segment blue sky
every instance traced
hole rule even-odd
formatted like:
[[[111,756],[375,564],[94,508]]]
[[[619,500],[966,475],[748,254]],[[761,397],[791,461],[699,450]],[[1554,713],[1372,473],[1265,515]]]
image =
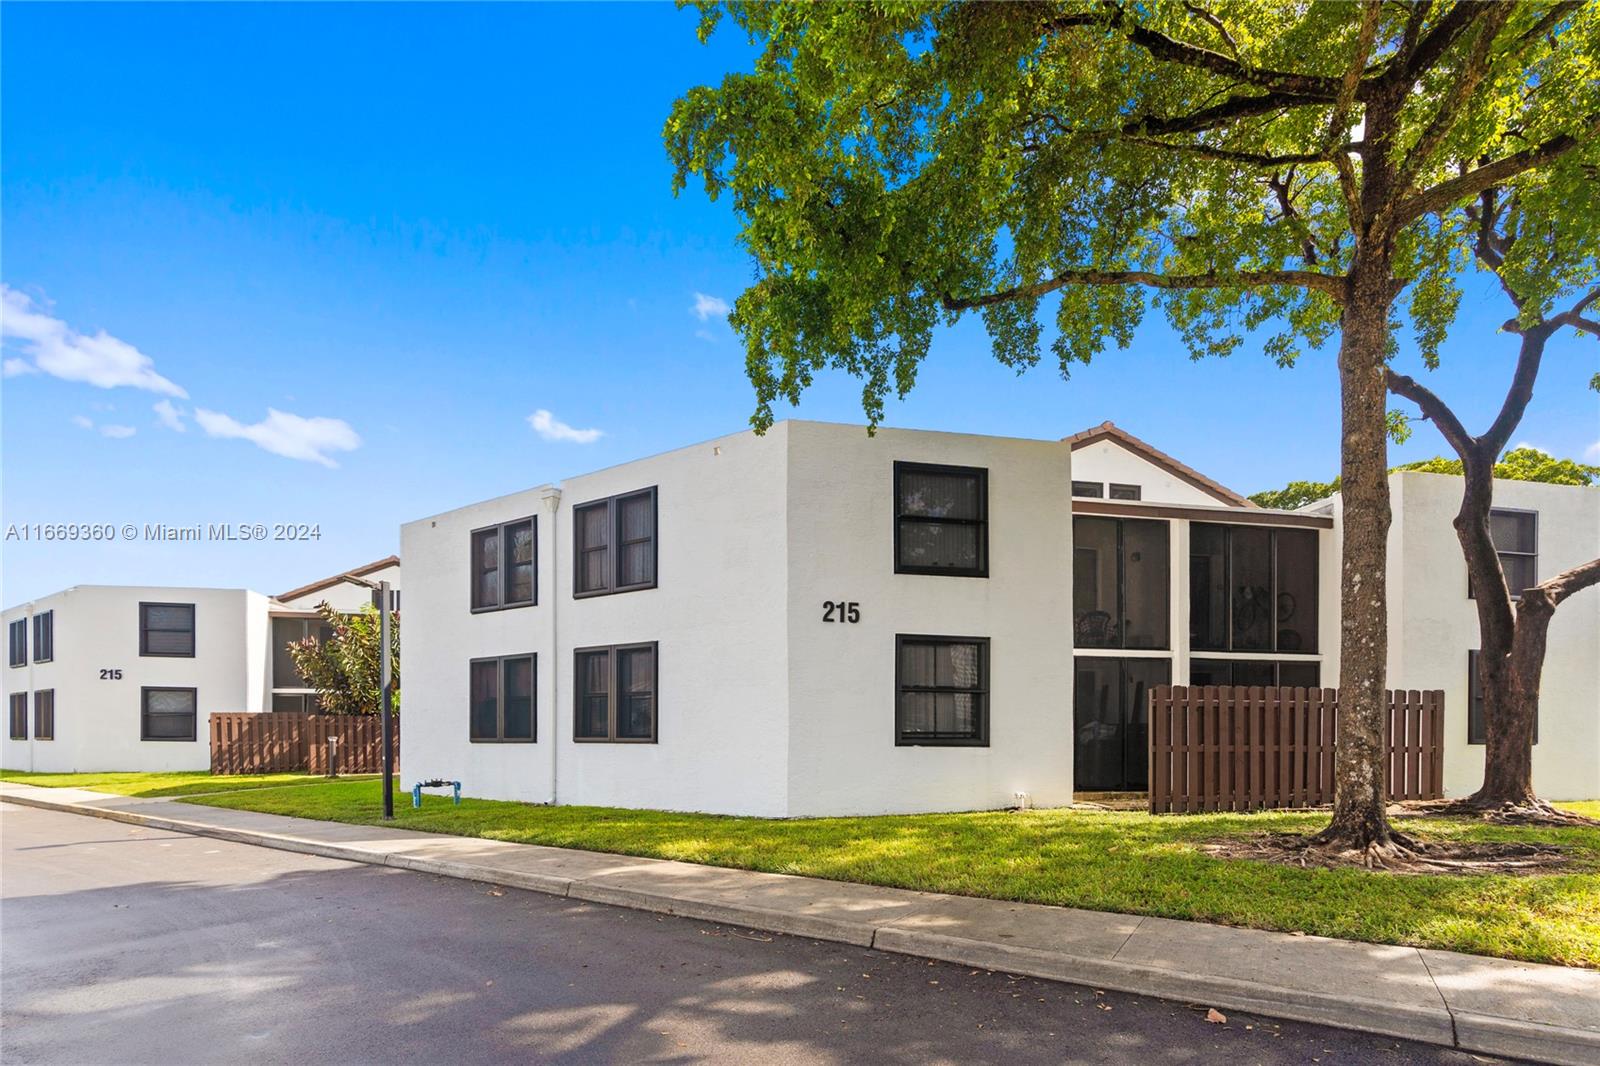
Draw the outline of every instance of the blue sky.
[[[243,585],[271,593],[397,550],[401,521],[743,428],[753,406],[738,343],[704,297],[731,302],[752,276],[730,207],[692,190],[674,200],[659,130],[676,95],[742,64],[744,43],[729,34],[699,45],[692,13],[665,6],[5,5],[0,43],[0,277],[8,292],[6,355],[33,365],[43,344],[58,367],[110,359],[116,388],[39,372],[7,375],[2,395],[1,523],[316,523],[319,541],[263,544],[3,544],[5,604],[80,582]],[[1281,371],[1254,350],[1198,364],[1153,320],[1128,352],[1112,351],[1065,382],[1046,365],[1019,377],[995,363],[976,324],[941,335],[910,399],[888,409],[889,425],[1056,438],[1108,418],[1243,492],[1337,471],[1337,395],[1331,351]],[[1433,382],[1476,425],[1494,409],[1515,349],[1493,330],[1507,312],[1495,292],[1474,287]],[[1541,387],[1517,437],[1563,455],[1596,457],[1600,404],[1584,387],[1594,360],[1574,337],[1552,344]],[[838,375],[819,382],[794,415],[860,422],[859,385]],[[1438,454],[1443,443],[1424,425],[1395,461]],[[544,435],[528,419],[550,411]]]

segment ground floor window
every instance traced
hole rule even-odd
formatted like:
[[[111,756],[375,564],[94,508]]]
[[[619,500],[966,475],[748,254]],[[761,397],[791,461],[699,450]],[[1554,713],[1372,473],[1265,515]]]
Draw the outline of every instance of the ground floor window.
[[[1074,783],[1076,790],[1103,791],[1141,791],[1148,787],[1148,691],[1171,680],[1171,660],[1164,658],[1130,658],[1079,656],[1074,658]]]
[[[193,688],[168,688],[146,687],[141,689],[141,741],[192,741],[196,739],[197,703],[197,690]]]
[[[34,696],[34,739],[48,741],[54,740],[54,689],[35,691]]]
[[[1193,686],[1290,687],[1320,687],[1320,663],[1303,661],[1238,660],[1195,658],[1191,660],[1189,684]]]
[[[574,739],[583,742],[655,742],[658,738],[658,644],[650,643],[575,649],[575,700]]]
[[[469,665],[469,740],[480,743],[517,742],[535,742],[535,655],[475,659]]]
[[[9,738],[13,740],[24,740],[28,739],[27,708],[27,702],[28,698],[26,693],[14,693],[9,696]]]
[[[1473,650],[1468,652],[1468,710],[1467,721],[1468,743],[1474,745],[1486,745],[1486,729],[1484,713],[1484,695],[1482,682],[1479,670],[1479,651]],[[1538,744],[1538,719],[1536,714],[1533,726],[1533,743]]]
[[[989,638],[963,637],[896,635],[897,676],[896,745],[988,746],[989,740]]]

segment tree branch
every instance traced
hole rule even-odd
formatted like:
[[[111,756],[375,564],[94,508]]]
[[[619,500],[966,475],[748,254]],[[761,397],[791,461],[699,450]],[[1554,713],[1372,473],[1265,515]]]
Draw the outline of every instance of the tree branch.
[[[1237,43],[1224,23],[1217,16],[1198,5],[1185,0],[1184,4],[1185,10],[1204,21],[1213,28],[1229,47],[1233,55],[1237,59],[1239,55],[1239,49]]]
[[[1533,388],[1548,338],[1556,327],[1547,322],[1523,332],[1518,358],[1511,385],[1493,424],[1479,439],[1479,443],[1493,456],[1497,456],[1507,443],[1520,421],[1532,396]]]
[[[1235,162],[1264,167],[1274,167],[1330,161],[1331,151],[1274,155],[1225,149],[1199,143],[1176,143],[1155,138],[1133,134],[1122,137],[1125,141],[1178,151],[1226,162]]]
[[[1408,376],[1399,374],[1391,369],[1385,369],[1386,384],[1389,391],[1414,402],[1428,419],[1433,422],[1450,445],[1465,462],[1477,448],[1477,441],[1465,428],[1452,410],[1430,389]]]
[[[1330,147],[1348,139],[1351,110],[1374,45],[1381,9],[1380,0],[1371,0],[1365,5],[1355,48],[1340,84],[1339,92],[1330,115],[1325,141]],[[1361,217],[1359,185],[1354,166],[1346,153],[1339,153],[1333,160],[1348,217],[1352,228]]]
[[[1268,287],[1299,287],[1323,292],[1342,304],[1345,294],[1345,278],[1311,271],[1287,270],[1172,275],[1146,271],[1113,271],[1084,268],[1061,272],[1049,280],[966,298],[959,298],[947,293],[942,296],[943,307],[951,311],[971,310],[1019,299],[1034,299],[1072,285],[1113,286],[1141,285],[1170,290]]]
[[[1553,161],[1600,132],[1600,116],[1586,116],[1587,125],[1580,135],[1560,134],[1530,148],[1477,167],[1455,178],[1446,180],[1416,194],[1401,203],[1396,212],[1396,225],[1403,225],[1425,214],[1441,211],[1456,201],[1476,196],[1490,186],[1502,183],[1527,170]]]
[[[1489,10],[1480,23],[1470,54],[1462,69],[1455,72],[1432,119],[1419,136],[1395,177],[1397,187],[1408,187],[1462,116],[1462,106],[1471,96],[1488,72],[1492,44],[1515,9],[1513,3],[1479,5]]]
[[[1518,605],[1519,621],[1525,605],[1530,609],[1536,608],[1546,614],[1579,590],[1600,584],[1600,557],[1565,571],[1523,592],[1523,602]]]
[[[1182,115],[1162,117],[1158,116],[1144,116],[1135,118],[1123,124],[1122,133],[1130,135],[1153,135],[1200,132],[1226,125],[1235,119],[1271,113],[1292,107],[1308,105],[1309,101],[1287,93],[1269,93],[1261,95],[1232,96],[1222,102]]]
[[[1397,82],[1409,85],[1437,62],[1440,57],[1473,22],[1488,9],[1487,5],[1459,0],[1420,41],[1412,52],[1385,72],[1384,79],[1392,85]]]

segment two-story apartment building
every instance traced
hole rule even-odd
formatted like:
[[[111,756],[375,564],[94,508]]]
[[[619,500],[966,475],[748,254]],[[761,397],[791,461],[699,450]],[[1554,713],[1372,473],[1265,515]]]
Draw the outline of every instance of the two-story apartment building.
[[[761,437],[745,432],[408,523],[401,531],[407,574],[406,722],[402,760],[410,776],[461,779],[466,794],[529,801],[789,816],[1065,804],[1076,791],[1141,791],[1146,778],[1145,694],[1157,683],[1334,686],[1338,678],[1338,500],[1294,513],[1263,508],[1108,423],[1057,442],[788,421]],[[1449,518],[1460,482],[1435,475],[1396,475],[1391,561],[1392,685],[1446,689],[1449,793],[1468,793],[1481,777],[1481,743],[1473,745],[1468,659],[1477,628]],[[1599,689],[1600,597],[1565,604],[1552,630],[1542,727],[1564,738],[1535,756],[1542,791],[1556,797],[1600,794],[1600,732],[1591,700]],[[1510,564],[1547,578],[1600,540],[1600,491],[1510,483],[1496,488],[1505,507],[1543,510],[1536,564]]]
[[[339,610],[353,610],[371,601],[370,585],[384,579],[399,587],[399,559],[392,556],[273,597],[245,589],[119,586],[77,586],[7,609],[0,618],[8,634],[8,663],[1,674],[8,714],[8,729],[0,748],[0,766],[45,772],[205,770],[209,764],[208,715],[215,711],[315,711],[316,698],[295,669],[287,644],[323,631],[315,607],[325,600]]]

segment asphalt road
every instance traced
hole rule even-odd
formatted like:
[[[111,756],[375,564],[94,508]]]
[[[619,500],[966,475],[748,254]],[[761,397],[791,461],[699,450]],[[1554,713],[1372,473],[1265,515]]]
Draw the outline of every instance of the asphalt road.
[[[621,1062],[838,1063],[1251,1063],[1483,1063],[1483,1057],[1312,1026],[1230,1014],[1226,1025],[1205,1022],[1203,1005],[1187,1005],[926,962],[892,954],[558,899],[533,893],[198,838],[61,813],[0,804],[0,1057],[7,1063]]]

